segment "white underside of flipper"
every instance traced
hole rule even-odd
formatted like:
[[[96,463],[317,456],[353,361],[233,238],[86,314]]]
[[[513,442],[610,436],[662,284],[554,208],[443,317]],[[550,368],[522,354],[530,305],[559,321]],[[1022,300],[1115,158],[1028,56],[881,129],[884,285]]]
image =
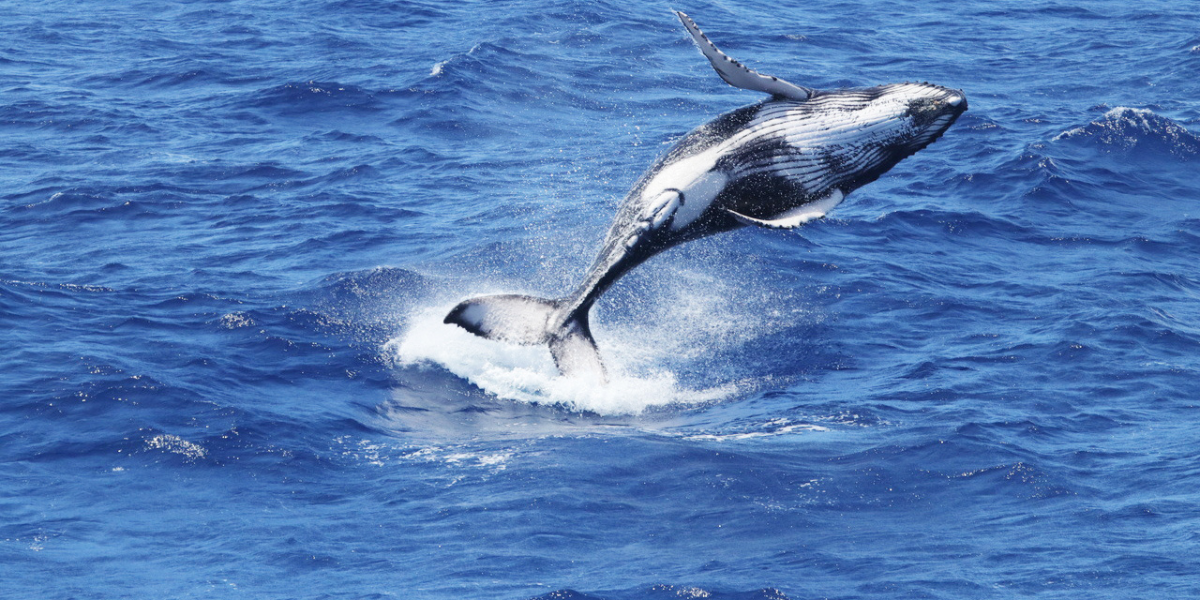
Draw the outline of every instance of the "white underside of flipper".
[[[789,229],[801,226],[811,221],[822,218],[831,210],[837,206],[845,197],[841,191],[835,189],[828,195],[815,202],[811,202],[776,215],[769,219],[759,219],[747,216],[728,209],[724,209],[735,217],[738,221],[744,224],[777,229]]]
[[[697,26],[694,21],[683,12],[674,11],[690,34],[697,46],[709,61],[722,79],[732,86],[749,90],[762,92],[794,100],[809,100],[814,90],[793,84],[775,76],[764,75],[750,69],[718,49]]]

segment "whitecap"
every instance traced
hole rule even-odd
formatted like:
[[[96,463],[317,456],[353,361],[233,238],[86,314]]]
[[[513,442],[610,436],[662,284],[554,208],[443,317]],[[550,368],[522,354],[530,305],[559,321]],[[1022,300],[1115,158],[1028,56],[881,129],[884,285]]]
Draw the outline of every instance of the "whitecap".
[[[1152,152],[1156,151],[1163,152],[1185,159],[1200,154],[1200,138],[1179,123],[1152,110],[1118,106],[1107,111],[1102,118],[1091,122],[1084,126],[1067,130],[1054,137],[1052,141],[1076,140],[1096,146],[1106,151],[1130,151],[1135,149]]]

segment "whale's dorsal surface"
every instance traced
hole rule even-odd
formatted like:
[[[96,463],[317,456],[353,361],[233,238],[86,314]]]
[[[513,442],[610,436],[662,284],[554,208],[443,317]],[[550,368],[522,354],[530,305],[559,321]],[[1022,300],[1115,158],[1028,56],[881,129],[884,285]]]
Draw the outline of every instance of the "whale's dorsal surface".
[[[679,11],[674,11],[692,37],[694,42],[723,80],[734,87],[766,93],[783,98],[801,101],[808,100],[813,94],[814,90],[796,85],[774,76],[760,74],[727,55],[715,46],[689,16]]]

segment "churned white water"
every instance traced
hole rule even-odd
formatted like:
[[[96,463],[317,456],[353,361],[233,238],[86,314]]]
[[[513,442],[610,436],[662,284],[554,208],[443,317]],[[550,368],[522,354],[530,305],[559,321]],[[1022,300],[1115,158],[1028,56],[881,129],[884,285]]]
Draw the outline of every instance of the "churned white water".
[[[798,315],[795,308],[781,310],[776,296],[747,293],[747,284],[738,274],[724,273],[717,275],[681,268],[671,268],[668,276],[655,281],[634,311],[623,311],[623,319],[609,321],[604,314],[605,299],[593,309],[593,333],[609,374],[608,384],[564,377],[557,370],[546,346],[522,346],[481,338],[442,320],[458,300],[480,294],[468,293],[455,300],[441,300],[416,308],[404,320],[407,328],[384,346],[384,355],[401,367],[423,366],[441,368],[502,399],[545,405],[557,405],[572,411],[588,411],[603,415],[635,415],[653,407],[703,404],[723,401],[754,383],[732,372],[735,367],[713,358],[713,348],[736,348],[795,323],[796,318],[812,318],[807,313]],[[682,382],[676,369],[698,370],[707,373],[700,384]]]
[[[671,345],[654,344],[656,340],[619,335],[614,339],[605,338],[601,348],[609,373],[608,384],[565,377],[559,374],[546,346],[520,346],[480,338],[456,326],[441,323],[452,305],[424,310],[413,318],[409,329],[385,345],[385,351],[401,366],[425,365],[441,367],[502,399],[539,404],[559,405],[570,410],[589,411],[604,415],[636,414],[654,406],[697,404],[719,401],[736,392],[738,388],[733,384],[704,389],[692,389],[681,384],[671,371],[653,368],[654,359],[671,353]],[[634,371],[626,366],[628,361],[651,366]]]

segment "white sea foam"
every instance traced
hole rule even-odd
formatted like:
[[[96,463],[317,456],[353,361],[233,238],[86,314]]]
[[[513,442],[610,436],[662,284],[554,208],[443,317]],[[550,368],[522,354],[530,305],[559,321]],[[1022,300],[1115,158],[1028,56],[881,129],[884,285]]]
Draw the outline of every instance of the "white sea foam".
[[[167,434],[161,434],[145,440],[145,445],[146,449],[164,450],[168,452],[179,454],[191,460],[199,460],[207,457],[208,451],[200,445],[194,443],[183,439],[178,436]]]
[[[471,474],[484,476],[498,473],[507,469],[510,462],[521,453],[513,448],[494,450],[484,450],[468,445],[433,445],[418,447],[406,444],[389,444],[370,439],[358,439],[353,436],[342,436],[334,439],[330,448],[333,452],[339,452],[342,459],[355,463],[383,467],[393,466],[406,463],[435,463],[447,468],[449,483],[454,484]]]
[[[684,434],[680,436],[688,439],[710,441],[739,441],[758,438],[770,438],[793,435],[798,433],[819,432],[828,432],[830,428],[812,423],[799,422],[793,423],[785,419],[775,419],[764,424],[758,430],[727,433],[696,433]]]
[[[803,323],[821,319],[803,303],[762,280],[762,275],[740,259],[737,269],[721,268],[727,261],[712,249],[699,263],[646,264],[621,288],[605,296],[592,311],[591,326],[610,377],[607,385],[560,376],[546,346],[521,346],[477,337],[456,326],[443,324],[443,318],[459,300],[500,291],[550,297],[544,290],[524,289],[510,281],[473,282],[472,289],[447,290],[410,308],[400,317],[406,328],[384,346],[384,356],[401,369],[440,367],[501,399],[608,416],[637,415],[658,407],[693,406],[719,402],[746,393],[773,375],[768,372],[756,373],[753,364],[740,359],[739,349]]]
[[[518,346],[479,338],[455,326],[443,324],[442,319],[452,305],[425,310],[411,319],[409,329],[386,345],[385,350],[401,366],[438,365],[500,398],[529,403],[560,405],[570,410],[589,411],[604,415],[638,414],[651,407],[678,404],[694,404],[718,401],[734,393],[737,386],[729,385],[697,390],[681,386],[673,373],[663,370],[631,374],[624,368],[623,359],[631,357],[646,359],[654,353],[653,342],[644,340],[640,343],[605,340],[604,349],[611,380],[607,385],[561,377],[545,346]]]
[[[606,315],[603,310],[613,310],[611,299],[593,311],[592,327],[611,379],[607,386],[560,376],[545,346],[521,346],[483,339],[441,321],[458,299],[430,302],[406,316],[406,330],[385,345],[384,354],[402,369],[437,365],[502,399],[544,405],[557,405],[572,411],[587,411],[607,416],[636,415],[654,407],[707,404],[731,398],[750,384],[738,366],[712,357],[793,325],[797,319],[812,319],[811,314],[771,295],[758,293],[738,273],[722,272],[719,276],[679,267],[656,274],[650,287],[636,298],[636,306],[623,306],[617,315]],[[684,373],[709,385],[684,384],[677,373]]]

